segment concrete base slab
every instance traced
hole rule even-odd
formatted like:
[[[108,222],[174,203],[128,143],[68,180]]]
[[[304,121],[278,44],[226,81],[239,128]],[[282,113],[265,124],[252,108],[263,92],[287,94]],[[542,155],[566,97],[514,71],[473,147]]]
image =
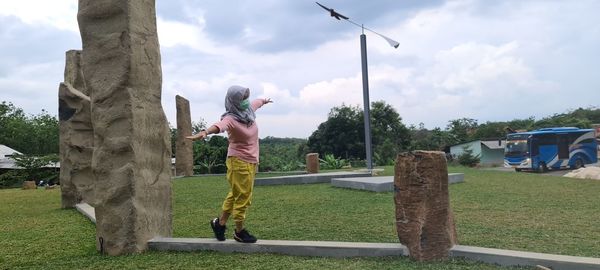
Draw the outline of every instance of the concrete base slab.
[[[334,257],[372,257],[409,255],[408,248],[398,243],[375,243],[353,242],[302,241],[260,240],[254,244],[245,244],[229,240],[221,242],[214,239],[200,238],[154,238],[148,242],[149,249],[163,251],[193,251],[210,250],[223,252],[258,253],[272,253],[301,256]],[[464,246],[457,245],[450,250],[450,257],[462,257],[473,260],[507,266],[534,266],[539,265],[555,269],[565,269],[569,270],[582,269],[600,269],[600,258],[579,257],[507,250]]]
[[[75,205],[75,208],[81,213],[89,219],[95,224],[96,222],[95,212],[95,208],[86,203],[80,203]]]
[[[259,240],[253,244],[240,243],[233,240],[219,241],[215,239],[199,238],[154,238],[148,242],[149,249],[153,250],[168,251],[191,251],[210,250],[231,253],[231,252],[250,253],[272,253],[302,256],[345,257],[364,257],[393,256],[408,255],[408,249],[401,244],[389,243],[367,243],[345,242],[319,241],[293,241],[271,240]]]
[[[453,257],[462,257],[478,261],[506,266],[533,266],[540,265],[552,269],[577,270],[596,270],[600,269],[600,258],[582,257],[571,256],[529,252],[497,249],[457,245],[451,249],[450,254]]]
[[[377,192],[386,192],[393,191],[394,187],[394,176],[382,176],[380,177],[361,177],[339,178],[333,178],[331,181],[332,186],[337,187],[372,191]],[[449,184],[464,182],[464,173],[449,173],[448,176]]]
[[[255,186],[276,185],[285,185],[302,184],[325,183],[330,183],[333,178],[363,177],[369,177],[372,175],[368,172],[330,172],[328,173],[320,173],[312,174],[294,175],[284,176],[263,178],[259,178],[255,179]]]

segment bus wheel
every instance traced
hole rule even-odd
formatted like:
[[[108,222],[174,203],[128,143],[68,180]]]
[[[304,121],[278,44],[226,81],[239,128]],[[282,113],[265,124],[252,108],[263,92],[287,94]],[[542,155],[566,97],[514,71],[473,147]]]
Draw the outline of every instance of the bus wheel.
[[[583,162],[581,158],[577,158],[579,159],[576,159],[574,165],[573,164],[572,169],[578,169],[584,167],[584,166]]]
[[[547,172],[548,168],[547,168],[545,163],[544,162],[540,162],[539,166],[538,167],[538,171],[539,173],[543,173]]]

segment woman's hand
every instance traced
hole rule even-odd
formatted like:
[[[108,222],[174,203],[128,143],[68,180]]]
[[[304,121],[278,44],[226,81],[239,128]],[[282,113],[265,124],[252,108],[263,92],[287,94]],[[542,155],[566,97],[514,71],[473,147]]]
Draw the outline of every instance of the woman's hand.
[[[207,137],[208,133],[206,130],[203,130],[198,133],[194,135],[190,136],[187,136],[184,138],[189,139],[193,141],[198,140],[199,140],[203,139]]]
[[[264,100],[264,104],[273,103],[273,101],[269,98],[265,98]]]

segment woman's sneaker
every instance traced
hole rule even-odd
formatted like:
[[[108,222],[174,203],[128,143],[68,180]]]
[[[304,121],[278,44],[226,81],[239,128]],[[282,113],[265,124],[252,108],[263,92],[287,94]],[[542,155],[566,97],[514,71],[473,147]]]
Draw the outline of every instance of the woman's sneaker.
[[[220,225],[219,220],[219,218],[215,218],[209,222],[217,240],[220,241],[224,241],[226,240],[225,235],[226,225]]]
[[[255,243],[257,240],[257,238],[252,235],[245,229],[244,229],[239,232],[234,232],[233,236],[236,241],[244,243]]]

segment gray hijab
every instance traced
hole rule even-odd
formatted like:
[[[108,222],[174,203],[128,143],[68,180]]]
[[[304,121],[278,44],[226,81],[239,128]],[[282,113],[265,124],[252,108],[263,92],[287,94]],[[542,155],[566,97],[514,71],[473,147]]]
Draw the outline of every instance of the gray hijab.
[[[249,92],[249,88],[244,87],[236,85],[229,87],[225,99],[225,107],[226,111],[221,117],[222,120],[227,114],[231,116],[239,122],[246,124],[248,126],[252,125],[255,119],[255,114],[251,106],[246,110],[242,110],[240,104],[244,100],[244,96]]]

